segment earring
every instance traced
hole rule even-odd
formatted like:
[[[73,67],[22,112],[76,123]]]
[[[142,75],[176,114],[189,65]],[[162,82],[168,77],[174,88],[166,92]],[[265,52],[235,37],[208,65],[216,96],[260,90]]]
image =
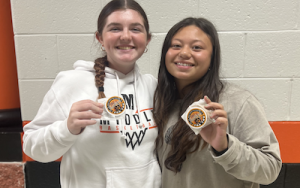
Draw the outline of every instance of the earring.
[[[148,51],[148,49],[147,46],[144,52],[145,53],[149,52]]]
[[[105,52],[105,49],[102,45],[101,45],[100,49],[102,49],[100,50]]]

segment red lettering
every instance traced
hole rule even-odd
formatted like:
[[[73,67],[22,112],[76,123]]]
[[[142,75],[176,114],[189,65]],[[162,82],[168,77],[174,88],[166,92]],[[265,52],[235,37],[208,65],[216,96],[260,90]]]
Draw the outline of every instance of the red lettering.
[[[149,127],[151,127],[151,123],[149,121]]]
[[[108,130],[111,130],[111,128],[112,127],[108,126]]]
[[[126,130],[126,126],[124,126],[124,130]]]
[[[143,128],[145,128],[145,125],[143,123]]]
[[[130,130],[132,130],[132,126],[130,126]]]
[[[119,126],[116,126],[116,130],[119,130]]]
[[[102,126],[100,126],[100,131],[102,131]]]
[[[136,125],[136,126],[138,130],[138,125]]]

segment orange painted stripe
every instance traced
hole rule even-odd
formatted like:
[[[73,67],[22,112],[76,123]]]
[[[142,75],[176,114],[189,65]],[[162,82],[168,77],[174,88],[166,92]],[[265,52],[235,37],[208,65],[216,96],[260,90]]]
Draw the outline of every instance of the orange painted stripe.
[[[139,112],[141,112],[149,110],[152,110],[154,108],[147,108],[149,109],[144,109]]]
[[[300,136],[299,138],[300,130],[300,121],[286,121],[282,122],[269,122],[279,142],[280,148],[281,156],[283,163],[300,163],[300,149],[298,145],[300,144]],[[23,152],[23,160],[24,162],[29,161],[35,161],[29,157]],[[100,132],[109,133],[119,133],[119,131],[102,131]],[[23,121],[23,126],[29,123],[31,121]],[[148,128],[151,129],[158,127],[156,126],[152,126]],[[23,139],[21,138],[22,144],[23,147]],[[22,137],[23,137],[23,133],[21,133],[21,137]],[[61,158],[57,160],[57,161],[61,161]]]
[[[18,84],[17,68],[14,41],[14,37],[12,23],[10,0],[5,0],[0,2],[0,62],[0,89],[1,87],[0,96],[0,110],[12,109],[16,108],[20,108],[20,102]]]
[[[139,111],[141,112],[149,110],[152,110],[154,108],[150,108],[141,110]],[[138,113],[138,111],[135,112]]]
[[[23,127],[27,124],[31,122],[29,121],[23,121]]]
[[[119,131],[99,131],[102,133],[119,133]]]
[[[279,142],[280,148],[281,156],[283,163],[300,163],[300,146],[299,148],[300,140],[300,136],[299,138],[300,130],[300,123],[298,120],[297,122],[293,121],[287,121],[285,122],[269,122]]]

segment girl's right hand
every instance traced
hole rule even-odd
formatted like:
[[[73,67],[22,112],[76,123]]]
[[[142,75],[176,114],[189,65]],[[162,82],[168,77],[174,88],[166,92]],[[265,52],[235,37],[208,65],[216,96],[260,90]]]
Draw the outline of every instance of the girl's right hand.
[[[72,134],[76,135],[80,134],[85,127],[89,125],[92,125],[96,123],[96,120],[92,120],[92,118],[96,118],[94,119],[100,118],[103,111],[103,104],[101,104],[91,100],[82,100],[72,104],[67,122],[67,126],[69,130]]]

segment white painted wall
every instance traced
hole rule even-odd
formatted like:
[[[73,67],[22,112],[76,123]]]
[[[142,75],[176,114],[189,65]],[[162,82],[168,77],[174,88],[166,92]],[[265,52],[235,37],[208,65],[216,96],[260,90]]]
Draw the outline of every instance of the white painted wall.
[[[222,54],[222,77],[240,85],[249,90],[260,100],[264,107],[269,121],[300,121],[300,115],[300,0],[290,0],[286,1],[278,0],[255,0],[249,1],[233,0],[229,1],[217,0],[137,0],[145,10],[148,16],[153,37],[149,45],[149,51],[138,62],[142,72],[157,75],[162,43],[165,36],[170,27],[183,18],[190,16],[200,16],[211,20],[216,26],[220,35]],[[44,0],[11,0],[19,81],[22,114],[23,120],[33,120],[44,95],[49,89],[54,78],[59,71],[72,69],[72,65],[77,59],[93,60],[100,55],[99,45],[94,38],[98,16],[102,8],[110,0],[66,0],[62,1]]]

